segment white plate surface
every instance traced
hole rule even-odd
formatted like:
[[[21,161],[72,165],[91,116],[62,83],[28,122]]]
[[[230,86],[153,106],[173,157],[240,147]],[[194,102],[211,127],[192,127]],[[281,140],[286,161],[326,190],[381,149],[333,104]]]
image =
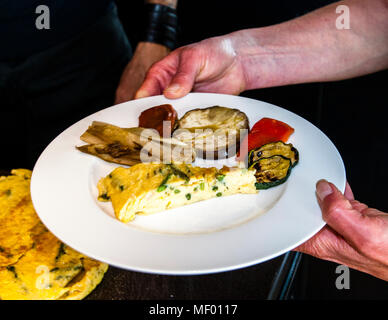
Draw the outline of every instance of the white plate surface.
[[[304,119],[282,108],[261,101],[235,96],[215,94],[193,93],[181,99],[171,100],[158,96],[131,101],[102,110],[81,120],[66,130],[50,143],[38,160],[33,171],[31,189],[33,203],[39,216],[48,229],[69,246],[88,256],[121,268],[138,271],[165,274],[198,274],[225,271],[248,266],[271,259],[288,251],[307,240],[325,225],[315,195],[315,185],[318,180],[324,178],[334,183],[343,192],[345,188],[346,180],[344,165],[340,155],[334,145],[320,130]],[[239,109],[248,115],[251,126],[263,117],[275,118],[291,125],[296,130],[289,140],[300,152],[300,161],[285,184],[268,190],[261,191],[256,195],[236,195],[208,200],[146,216],[137,216],[133,222],[125,224],[115,219],[111,204],[97,201],[96,182],[117,166],[78,151],[74,146],[83,144],[79,137],[95,119],[124,127],[138,126],[138,117],[141,111],[162,103],[171,103],[181,117],[188,110],[218,105]],[[198,159],[193,165],[210,166],[234,165],[236,161],[232,158],[213,162]]]

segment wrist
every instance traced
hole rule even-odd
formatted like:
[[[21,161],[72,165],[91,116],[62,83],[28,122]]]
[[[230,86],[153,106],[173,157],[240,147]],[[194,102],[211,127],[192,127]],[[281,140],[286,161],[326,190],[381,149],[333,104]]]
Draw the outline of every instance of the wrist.
[[[140,41],[146,42],[150,42],[160,44],[165,46],[172,50],[176,47],[177,39],[177,27],[178,29],[177,15],[176,11],[174,7],[163,4],[157,3],[147,3],[144,8],[145,12],[143,20],[146,23],[142,29],[143,30]]]
[[[146,51],[151,53],[151,54],[160,56],[161,55],[166,55],[172,51],[169,48],[162,44],[151,42],[145,41],[141,41],[137,44],[135,52],[144,52]]]
[[[239,31],[232,34],[232,41],[233,45],[236,49],[236,57],[241,67],[244,77],[246,90],[279,86],[297,83],[301,82],[301,79],[306,79],[306,76],[301,73],[307,70],[303,68],[303,48],[302,44],[297,43],[297,39],[293,39],[293,43],[290,42],[287,32],[283,32],[279,26],[262,28]]]

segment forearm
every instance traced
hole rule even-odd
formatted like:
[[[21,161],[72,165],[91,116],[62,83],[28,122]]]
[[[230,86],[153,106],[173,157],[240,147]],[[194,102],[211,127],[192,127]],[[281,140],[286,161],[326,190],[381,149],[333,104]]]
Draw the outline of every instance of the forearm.
[[[229,35],[230,46],[234,48],[236,56],[244,71],[246,85],[245,89],[250,89],[308,82],[341,80],[374,72],[388,68],[388,0],[345,0],[333,4],[310,13],[301,17],[278,25],[262,28],[239,31]],[[350,10],[350,29],[337,30],[336,25],[336,20],[339,15],[334,11],[339,4],[347,5]]]
[[[178,0],[145,0],[145,3],[157,4],[169,6],[170,7],[176,9]]]

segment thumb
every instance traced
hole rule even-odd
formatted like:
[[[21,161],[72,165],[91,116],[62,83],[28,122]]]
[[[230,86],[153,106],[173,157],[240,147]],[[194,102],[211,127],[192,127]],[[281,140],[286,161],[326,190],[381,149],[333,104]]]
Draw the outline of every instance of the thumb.
[[[370,224],[368,220],[368,217],[360,213],[352,204],[333,184],[328,182],[325,180],[321,180],[317,182],[316,190],[317,198],[322,211],[322,215],[327,224],[351,244],[356,248],[360,248],[367,239],[370,233]]]

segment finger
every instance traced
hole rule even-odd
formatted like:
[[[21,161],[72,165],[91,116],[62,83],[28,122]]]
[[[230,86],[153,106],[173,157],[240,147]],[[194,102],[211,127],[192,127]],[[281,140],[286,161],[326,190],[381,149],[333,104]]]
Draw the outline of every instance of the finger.
[[[352,190],[348,182],[346,182],[345,192],[344,193],[345,197],[349,200],[354,200],[354,195]]]
[[[176,72],[169,85],[164,91],[163,93],[167,98],[174,99],[179,98],[189,93],[192,89],[194,85],[197,76],[201,67],[200,64],[201,59],[196,51],[191,49],[181,50],[179,61],[179,65]]]
[[[331,242],[326,240],[332,238],[330,227],[326,226],[321,229],[321,230],[308,240],[292,250],[308,254],[317,257],[325,257],[329,256],[327,246],[324,244],[329,243]]]
[[[115,103],[114,101],[115,106],[117,104],[119,104],[126,101],[121,92],[121,90],[119,91],[120,90],[116,90],[115,99]]]
[[[157,75],[157,71],[152,71],[152,69],[150,69],[145,78],[144,82],[136,92],[135,95],[135,99],[143,98],[146,97],[151,96],[158,95],[162,94],[161,86],[160,84],[160,80]]]
[[[120,87],[116,91],[115,100],[115,104],[119,104],[130,100],[133,99],[135,89],[132,87],[131,87],[124,89]]]
[[[329,226],[357,248],[360,248],[366,240],[370,233],[370,225],[366,217],[353,207],[351,202],[332,184],[324,180],[320,180],[317,184],[317,195],[322,212],[323,219],[326,221]]]
[[[174,51],[172,53],[153,65],[151,67],[148,71],[144,80],[144,81],[135,94],[135,99],[156,95],[162,94],[164,89],[170,84],[171,80],[175,74],[178,67],[179,62],[178,61],[179,57],[178,53]]]
[[[321,230],[308,240],[302,244],[292,250],[311,255],[315,257],[323,259],[337,262],[347,264],[351,259],[350,257],[354,256],[354,249],[347,244],[341,236],[340,236],[332,229],[326,224]]]
[[[369,208],[368,207],[367,205],[356,200],[350,200],[350,202],[354,209],[355,209],[361,213],[364,213],[365,210]]]

